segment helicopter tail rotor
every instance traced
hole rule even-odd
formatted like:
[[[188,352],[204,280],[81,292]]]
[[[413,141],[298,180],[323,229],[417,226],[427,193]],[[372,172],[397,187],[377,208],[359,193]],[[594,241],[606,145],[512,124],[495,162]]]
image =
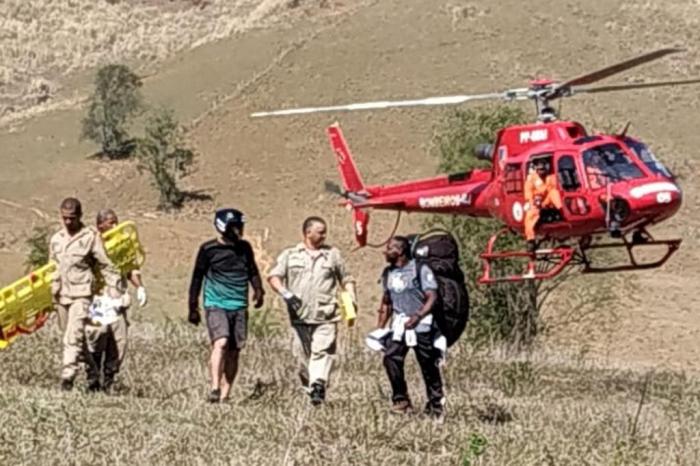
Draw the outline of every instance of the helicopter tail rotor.
[[[324,180],[324,190],[329,193],[333,194],[348,200],[352,204],[362,204],[366,202],[368,198],[365,196],[357,193],[351,192],[344,190],[341,186],[334,182],[328,180]]]
[[[334,182],[329,180],[325,180],[324,183],[324,188],[326,192],[336,195],[340,197],[345,197],[346,193],[338,184]]]

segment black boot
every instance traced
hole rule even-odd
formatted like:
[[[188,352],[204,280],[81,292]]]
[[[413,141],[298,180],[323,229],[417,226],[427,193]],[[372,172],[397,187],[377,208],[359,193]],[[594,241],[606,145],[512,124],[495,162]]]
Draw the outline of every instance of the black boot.
[[[111,392],[114,385],[115,378],[115,374],[109,374],[105,373],[104,376],[103,383],[102,387],[105,392]]]
[[[72,390],[74,385],[73,380],[69,379],[63,379],[61,380],[61,384],[60,386],[62,391],[66,391],[67,392]]]
[[[98,392],[102,390],[102,387],[99,380],[90,380],[92,381],[88,381],[87,391],[90,393],[94,393]]]
[[[608,227],[610,235],[613,238],[618,239],[622,237],[622,233],[620,229],[620,222],[616,220],[611,220],[609,225]]]

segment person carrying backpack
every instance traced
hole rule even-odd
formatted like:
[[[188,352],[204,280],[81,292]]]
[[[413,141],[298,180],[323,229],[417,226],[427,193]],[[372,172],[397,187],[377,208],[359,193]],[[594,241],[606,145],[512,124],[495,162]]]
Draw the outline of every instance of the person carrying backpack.
[[[444,419],[444,393],[439,364],[441,353],[433,344],[438,330],[433,321],[432,311],[438,299],[438,283],[430,267],[411,258],[411,244],[407,237],[393,236],[387,244],[384,254],[389,265],[383,272],[383,296],[378,318],[378,328],[384,328],[391,321],[391,333],[387,339],[383,362],[392,387],[392,413],[407,414],[413,411],[406,384],[404,372],[405,358],[410,348],[414,349],[425,384],[428,400],[425,410],[426,414],[440,421]]]

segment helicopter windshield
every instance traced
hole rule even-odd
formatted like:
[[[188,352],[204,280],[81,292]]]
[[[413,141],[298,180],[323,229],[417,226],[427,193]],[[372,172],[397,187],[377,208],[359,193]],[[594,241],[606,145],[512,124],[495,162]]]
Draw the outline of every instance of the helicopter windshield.
[[[660,162],[649,148],[644,144],[629,138],[625,138],[625,143],[646,166],[655,174],[669,178],[673,178],[672,173]]]
[[[623,150],[620,146],[614,143],[610,143],[600,145],[584,151],[583,155],[583,159],[586,170],[586,175],[591,189],[597,189],[605,186],[610,182],[620,181],[641,178],[643,173]]]

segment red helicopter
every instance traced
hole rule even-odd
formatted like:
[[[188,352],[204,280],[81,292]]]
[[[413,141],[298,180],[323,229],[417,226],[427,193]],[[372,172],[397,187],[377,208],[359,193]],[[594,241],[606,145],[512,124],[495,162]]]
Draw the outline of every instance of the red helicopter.
[[[365,186],[337,122],[326,130],[336,157],[344,189],[327,183],[327,188],[343,196],[346,205],[352,212],[356,240],[361,247],[367,244],[368,208],[413,212],[427,212],[497,218],[506,226],[491,238],[481,256],[484,266],[480,283],[552,278],[569,266],[580,266],[583,273],[591,273],[655,268],[664,264],[680,245],[681,239],[655,240],[646,228],[673,216],[681,206],[682,192],[674,176],[644,143],[627,135],[628,126],[618,135],[589,135],[581,123],[559,120],[550,103],[557,99],[583,93],[594,93],[700,83],[700,79],[612,85],[594,87],[586,86],[610,76],[681,50],[667,47],[563,82],[540,80],[531,82],[530,87],[489,94],[445,96],[416,100],[369,102],[338,106],[314,107],[254,113],[253,117],[434,105],[453,105],[476,100],[495,99],[510,101],[530,99],[535,102],[537,113],[536,123],[506,127],[498,132],[493,143],[482,145],[474,155],[491,161],[493,167],[390,185]],[[506,233],[525,234],[528,211],[534,207],[525,199],[526,181],[536,166],[544,179],[551,179],[558,196],[558,207],[539,209],[534,247],[527,251],[495,251],[498,237]],[[595,266],[592,261],[591,250],[625,248],[630,262],[623,265]],[[522,274],[499,275],[493,266],[496,261],[519,259],[536,265]],[[639,261],[634,253],[634,248],[653,246],[665,248],[662,257],[655,261]]]

